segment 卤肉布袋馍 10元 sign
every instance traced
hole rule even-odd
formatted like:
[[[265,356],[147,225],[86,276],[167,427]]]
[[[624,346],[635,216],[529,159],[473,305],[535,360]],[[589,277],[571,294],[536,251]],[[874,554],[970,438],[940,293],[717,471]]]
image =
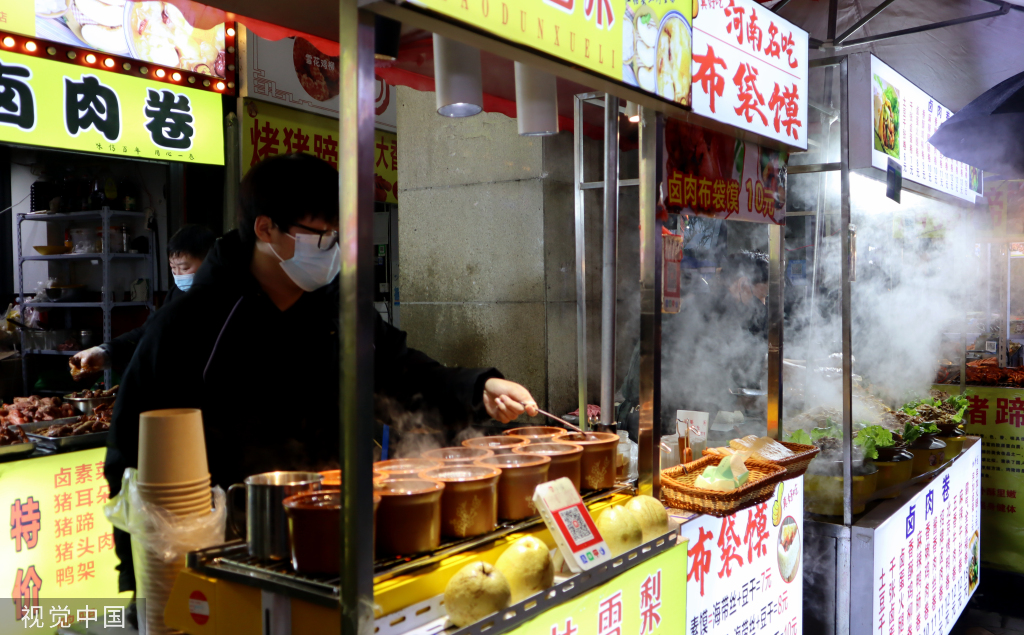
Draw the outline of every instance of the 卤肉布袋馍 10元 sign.
[[[223,137],[220,94],[77,65],[3,51],[0,55],[0,142],[39,146],[128,158],[154,159],[223,165]]]
[[[690,102],[690,62],[693,0],[661,0],[657,4],[637,0],[539,0],[527,3],[510,0],[411,0],[416,4],[520,45],[529,47],[591,71],[639,88],[669,101],[688,106]]]

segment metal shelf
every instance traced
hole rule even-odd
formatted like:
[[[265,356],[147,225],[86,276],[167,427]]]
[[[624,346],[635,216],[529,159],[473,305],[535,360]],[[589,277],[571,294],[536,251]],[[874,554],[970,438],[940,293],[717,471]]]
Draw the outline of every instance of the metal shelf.
[[[72,356],[82,351],[60,351],[54,350],[34,349],[24,350],[22,354],[35,355],[69,356]]]
[[[19,259],[23,261],[84,260],[91,260],[100,261],[104,259],[104,255],[100,253],[86,253],[82,254],[62,254],[46,256],[41,255],[33,256],[23,256]],[[147,259],[151,254],[112,253],[107,257],[112,260],[123,259]]]
[[[79,220],[93,220],[102,218],[105,213],[111,218],[121,217],[128,218],[145,219],[146,212],[135,211],[98,210],[96,211],[88,211],[68,213],[55,213],[51,214],[35,213],[18,213],[17,216],[25,220],[48,222]]]

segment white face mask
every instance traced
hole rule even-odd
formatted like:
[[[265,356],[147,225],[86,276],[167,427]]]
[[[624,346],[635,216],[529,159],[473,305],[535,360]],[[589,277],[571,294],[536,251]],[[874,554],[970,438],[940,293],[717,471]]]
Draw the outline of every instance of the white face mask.
[[[175,284],[181,291],[186,292],[189,290],[193,282],[194,274],[191,273],[187,274],[172,274]]]
[[[306,292],[312,292],[330,283],[340,272],[341,267],[340,256],[340,247],[336,244],[326,250],[319,249],[320,236],[313,234],[286,234],[296,241],[294,256],[287,260],[280,257],[270,244],[271,251],[281,260],[280,266],[294,283]]]

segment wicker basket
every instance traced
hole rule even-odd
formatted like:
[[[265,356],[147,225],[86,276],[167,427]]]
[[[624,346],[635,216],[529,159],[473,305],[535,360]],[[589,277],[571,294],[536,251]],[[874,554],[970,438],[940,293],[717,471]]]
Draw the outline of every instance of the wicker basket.
[[[722,457],[710,455],[687,464],[674,467],[662,471],[662,496],[665,502],[675,508],[722,517],[733,514],[740,510],[763,502],[772,497],[775,484],[787,477],[787,470],[779,465],[748,459],[746,463],[749,474],[747,483],[733,491],[724,492],[695,487],[696,478],[701,475],[707,466],[718,464]]]
[[[786,459],[770,462],[785,467],[786,471],[784,479],[789,479],[803,475],[806,471],[810,463],[820,451],[819,447],[812,445],[806,445],[781,441],[782,445],[791,451],[796,455]]]

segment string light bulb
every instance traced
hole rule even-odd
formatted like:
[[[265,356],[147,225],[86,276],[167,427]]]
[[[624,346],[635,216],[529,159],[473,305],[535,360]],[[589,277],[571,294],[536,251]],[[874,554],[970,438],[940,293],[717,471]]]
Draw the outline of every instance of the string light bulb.
[[[37,46],[35,42],[31,41],[27,41],[25,45],[25,49],[29,52],[34,52],[37,50]]]
[[[87,63],[92,64],[96,62],[96,57],[94,54],[90,53],[86,55],[85,60]]]
[[[14,38],[10,36],[7,36],[3,38],[3,45],[6,47],[10,48],[14,46],[15,42]]]
[[[159,68],[155,71],[155,75],[159,78],[163,78],[166,76],[166,72],[163,69]]]
[[[106,58],[103,63],[107,68],[113,68],[115,64],[115,61],[111,58]]]

